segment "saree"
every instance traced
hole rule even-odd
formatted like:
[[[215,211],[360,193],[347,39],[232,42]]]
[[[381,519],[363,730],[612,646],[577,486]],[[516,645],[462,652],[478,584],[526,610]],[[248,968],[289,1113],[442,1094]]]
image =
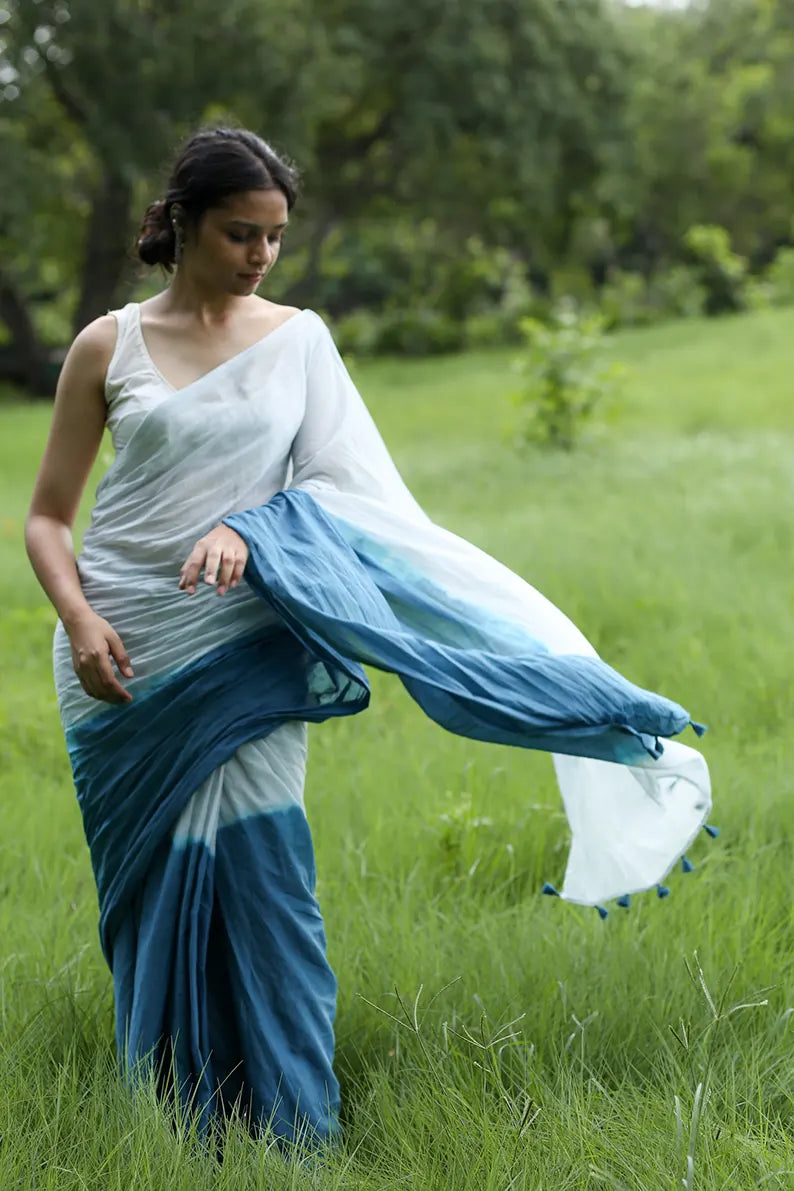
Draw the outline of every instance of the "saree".
[[[394,673],[431,720],[464,737],[551,752],[572,836],[562,898],[590,906],[658,885],[704,825],[711,804],[708,769],[700,752],[672,739],[693,722],[678,703],[638,687],[607,665],[563,613],[508,568],[429,519],[406,488],[320,316],[305,309],[248,349],[181,390],[172,389],[147,354],[137,304],[116,313],[119,334],[107,381],[108,421],[117,455],[100,484],[77,567],[88,603],[118,631],[133,662],[132,703],[117,708],[88,698],[74,674],[64,626],[56,627],[54,662],[60,712],[97,887],[102,948],[113,975],[118,1046],[125,1070],[169,1067],[182,1098],[207,1122],[235,1107],[283,1140],[333,1138],[339,1130],[339,1089],[333,1069],[336,981],[327,959],[323,920],[315,894],[314,852],[303,801],[307,724],[361,712],[370,702],[366,666]],[[240,534],[250,549],[243,584],[221,597],[202,583],[193,597],[177,589],[178,569],[198,539],[222,521]]]

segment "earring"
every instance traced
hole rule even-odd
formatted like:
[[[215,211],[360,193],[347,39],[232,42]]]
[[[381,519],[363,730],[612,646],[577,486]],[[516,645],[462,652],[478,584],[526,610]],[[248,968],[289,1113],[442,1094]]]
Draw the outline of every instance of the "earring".
[[[180,222],[175,218],[171,220],[175,238],[175,263],[179,265],[182,258],[184,247],[184,231]]]

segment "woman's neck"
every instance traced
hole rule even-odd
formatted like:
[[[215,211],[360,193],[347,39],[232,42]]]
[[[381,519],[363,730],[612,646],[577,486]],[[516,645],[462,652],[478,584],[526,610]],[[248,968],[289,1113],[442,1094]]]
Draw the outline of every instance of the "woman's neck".
[[[240,296],[210,289],[182,271],[178,271],[169,286],[150,302],[159,313],[188,315],[207,328],[225,326],[245,309],[251,306],[254,295]]]

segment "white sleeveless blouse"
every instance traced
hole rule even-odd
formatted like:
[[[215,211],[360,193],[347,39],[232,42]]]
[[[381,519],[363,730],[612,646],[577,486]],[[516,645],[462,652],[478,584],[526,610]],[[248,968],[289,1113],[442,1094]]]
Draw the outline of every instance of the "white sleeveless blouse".
[[[116,453],[120,452],[145,414],[169,395],[170,388],[157,371],[148,353],[142,336],[140,306],[136,303],[129,303],[123,309],[113,312],[118,326],[116,346],[106,374],[105,391],[107,410],[106,422]]]

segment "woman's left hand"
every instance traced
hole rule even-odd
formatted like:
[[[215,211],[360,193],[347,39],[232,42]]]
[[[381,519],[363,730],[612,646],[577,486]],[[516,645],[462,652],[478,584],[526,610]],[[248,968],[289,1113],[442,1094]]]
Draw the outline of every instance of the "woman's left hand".
[[[236,532],[226,525],[221,524],[197,541],[192,551],[180,571],[179,588],[191,595],[195,593],[200,574],[203,567],[205,583],[211,585],[217,584],[217,594],[221,595],[237,586],[242,578],[249,553],[246,543]]]

